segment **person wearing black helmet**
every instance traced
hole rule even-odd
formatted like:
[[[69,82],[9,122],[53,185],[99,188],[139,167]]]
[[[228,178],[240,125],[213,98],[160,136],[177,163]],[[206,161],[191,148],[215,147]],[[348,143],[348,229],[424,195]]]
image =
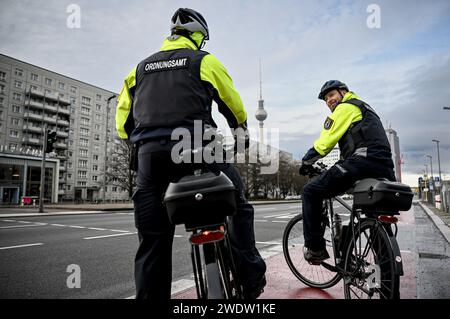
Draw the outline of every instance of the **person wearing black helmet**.
[[[308,150],[302,159],[302,164],[299,171],[300,175],[308,175],[316,161],[325,156],[338,144],[342,158],[334,165],[317,178],[312,180],[304,186],[302,207],[303,215],[305,247],[304,252],[304,259],[313,264],[318,264],[329,257],[326,247],[321,226],[321,212],[323,199],[333,197],[351,188],[356,181],[365,178],[386,178],[395,182],[394,168],[390,146],[385,131],[377,114],[368,104],[364,102],[341,81],[331,80],[322,85],[318,98],[325,101],[332,114],[326,118],[320,137],[314,143],[312,148]]]
[[[171,20],[171,35],[164,41],[160,51],[144,59],[127,76],[119,98],[116,113],[116,126],[119,137],[134,144],[136,151],[133,169],[137,171],[137,188],[133,195],[135,214],[135,224],[138,230],[139,246],[135,258],[136,299],[149,299],[157,303],[166,305],[171,295],[172,246],[175,227],[170,223],[162,201],[163,194],[170,181],[182,177],[178,167],[171,158],[171,149],[180,141],[171,139],[172,132],[178,128],[187,129],[195,134],[194,124],[200,121],[203,128],[216,126],[211,114],[213,100],[217,103],[219,112],[225,116],[230,127],[246,129],[247,113],[230,77],[225,68],[214,55],[201,50],[210,37],[207,23],[201,14],[189,8],[179,8],[174,14]],[[238,172],[230,163],[220,163],[215,167],[226,174],[233,182],[238,192],[237,201],[237,212],[229,221],[229,234],[243,288],[244,297],[250,299],[258,298],[266,283],[265,278],[266,265],[255,246],[254,229],[254,210],[244,196],[244,185]]]

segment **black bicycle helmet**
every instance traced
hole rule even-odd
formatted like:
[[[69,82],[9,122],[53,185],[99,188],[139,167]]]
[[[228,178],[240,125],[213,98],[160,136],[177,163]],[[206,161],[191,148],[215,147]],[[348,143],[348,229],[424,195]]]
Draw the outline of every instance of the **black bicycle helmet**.
[[[325,97],[327,93],[335,89],[344,89],[348,91],[349,91],[349,89],[346,84],[340,81],[336,80],[330,80],[326,82],[325,83],[322,87],[320,92],[318,98],[324,100]]]
[[[174,14],[171,20],[171,31],[173,32],[176,30],[186,30],[191,33],[198,31],[204,35],[204,40],[209,40],[209,33],[208,26],[205,19],[201,14],[194,10],[187,8],[179,8]]]

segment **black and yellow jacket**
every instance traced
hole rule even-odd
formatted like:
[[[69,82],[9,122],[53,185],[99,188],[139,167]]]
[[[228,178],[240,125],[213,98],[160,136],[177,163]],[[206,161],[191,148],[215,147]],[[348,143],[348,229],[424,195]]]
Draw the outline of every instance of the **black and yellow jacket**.
[[[211,107],[213,99],[218,105],[218,109],[226,118],[230,127],[234,128],[247,121],[247,115],[240,97],[234,86],[232,81],[225,68],[215,56],[204,51],[198,50],[192,42],[183,36],[173,39],[166,39],[160,51],[145,59],[136,66],[127,76],[122,90],[119,96],[116,114],[116,126],[119,137],[123,139],[129,139],[134,143],[140,140],[162,135],[170,135],[172,130],[177,127],[192,127],[194,120],[202,120],[204,124],[216,126],[211,115]]]
[[[319,138],[315,141],[313,147],[302,160],[308,164],[312,164],[318,159],[325,156],[339,143],[339,147],[342,159],[346,159],[352,156],[359,156],[385,162],[387,165],[391,166],[392,160],[390,145],[380,119],[373,109],[359,98],[354,92],[347,92],[340,103],[334,109],[331,114],[326,120],[322,131]]]

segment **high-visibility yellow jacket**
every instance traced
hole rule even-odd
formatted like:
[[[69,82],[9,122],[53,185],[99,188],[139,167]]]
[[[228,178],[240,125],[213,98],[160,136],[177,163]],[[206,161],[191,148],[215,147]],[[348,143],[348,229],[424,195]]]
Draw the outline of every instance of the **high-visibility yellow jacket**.
[[[232,80],[225,68],[214,55],[198,50],[192,41],[180,35],[177,39],[166,39],[160,51],[140,62],[127,76],[122,90],[119,96],[116,114],[116,126],[119,137],[123,139],[129,139],[133,142],[160,134],[169,134],[174,127],[191,125],[194,119],[202,120],[213,126],[216,126],[211,116],[211,106],[213,99],[218,105],[218,109],[226,118],[230,127],[234,128],[246,122],[247,115],[241,99],[233,84]]]

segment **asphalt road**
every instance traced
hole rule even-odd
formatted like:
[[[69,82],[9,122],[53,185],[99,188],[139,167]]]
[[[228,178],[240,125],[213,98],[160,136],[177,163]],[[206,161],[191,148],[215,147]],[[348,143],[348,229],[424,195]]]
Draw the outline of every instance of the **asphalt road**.
[[[134,226],[133,212],[110,212],[109,213],[29,217],[0,218],[0,298],[129,298],[134,296],[133,261],[138,241]],[[419,207],[409,211],[415,215],[399,224],[399,246],[403,252],[417,252],[418,298],[450,298],[449,285],[450,281],[449,272],[441,269],[449,269],[450,253],[448,245]],[[284,228],[289,220],[300,211],[300,203],[291,203],[283,204],[255,205],[255,235],[258,248],[264,257],[281,252],[281,240]],[[184,231],[184,226],[177,226],[173,249],[173,293],[193,285],[192,274],[188,243],[189,234]],[[346,216],[342,207],[337,203],[337,210],[345,220]],[[74,279],[79,269],[80,281]]]

